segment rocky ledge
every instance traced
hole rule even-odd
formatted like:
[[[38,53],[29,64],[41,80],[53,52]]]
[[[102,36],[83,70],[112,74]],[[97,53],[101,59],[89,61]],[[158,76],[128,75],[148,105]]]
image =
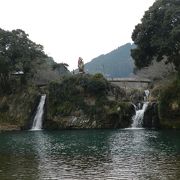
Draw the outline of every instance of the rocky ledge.
[[[132,104],[128,102],[122,102],[121,99],[123,96],[123,92],[117,87],[113,86],[106,81],[101,74],[97,74],[93,76],[87,75],[79,75],[73,76],[66,78],[60,83],[54,82],[49,85],[49,93],[47,105],[47,117],[43,126],[47,129],[70,129],[93,128],[125,128],[130,126],[132,122],[132,117],[135,113],[134,108]],[[117,92],[121,92],[117,95]]]

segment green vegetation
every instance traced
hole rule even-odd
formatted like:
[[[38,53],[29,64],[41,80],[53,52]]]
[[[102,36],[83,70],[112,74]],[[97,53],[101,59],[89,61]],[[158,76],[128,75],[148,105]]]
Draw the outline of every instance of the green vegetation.
[[[150,99],[152,102],[157,100],[159,104],[159,109],[160,123],[161,127],[172,128],[180,128],[180,1],[174,0],[156,0],[154,4],[146,11],[141,23],[136,26],[134,30],[132,35],[132,39],[136,45],[135,49],[131,50],[131,54],[135,62],[136,67],[140,69],[141,68],[148,66],[152,64],[155,59],[159,63],[160,61],[174,65],[177,73],[172,72],[160,79],[154,82],[154,87],[152,91]],[[155,71],[155,67],[152,69]],[[145,71],[147,72],[147,68]],[[176,80],[174,80],[176,76]]]
[[[111,85],[107,81],[101,74],[89,75],[79,75],[74,76],[66,77],[61,83],[55,82],[50,83],[49,87],[49,91],[48,114],[47,127],[56,128],[109,128],[113,128],[128,127],[131,123],[131,117],[134,112],[131,103],[122,103],[118,100],[108,100],[107,97],[111,90]],[[73,118],[77,120],[72,122],[72,121]]]
[[[176,66],[176,70],[180,72],[180,1],[174,0],[157,0],[149,10],[147,11],[142,19],[142,23],[138,24],[133,32],[132,37],[133,41],[138,46],[132,50],[131,54],[135,61],[135,65],[140,68],[147,66],[152,62],[153,58],[156,58],[157,61],[160,61],[165,58],[167,63],[172,63]]]
[[[43,46],[35,43],[29,39],[27,34],[22,30],[18,29],[17,30],[7,31],[0,29],[0,129],[19,129],[25,126],[30,121],[32,114],[31,114],[36,106],[40,92],[47,90],[37,89],[36,85],[45,84],[52,80],[59,80],[62,75],[66,75],[68,71],[67,68],[68,64],[63,64],[60,66],[54,62],[53,58],[49,57],[45,54],[43,50]],[[54,70],[53,67],[57,67]]]
[[[53,79],[57,80],[60,76],[68,74],[67,64],[63,63],[58,64],[54,62],[53,58],[49,57],[45,54],[43,50],[43,46],[35,43],[29,39],[27,34],[22,30],[19,29],[11,31],[6,31],[0,28],[0,95],[13,93],[15,88],[16,89],[22,86],[26,85],[30,82],[31,84],[35,82],[38,83],[46,83]],[[19,71],[23,74],[18,74]]]
[[[7,31],[0,29],[0,95],[14,93],[14,90],[22,86],[26,86],[30,81],[30,84],[35,83],[39,83],[41,84],[49,82],[51,80],[57,80],[60,76],[68,74],[67,64],[63,63],[58,64],[54,62],[53,58],[46,55],[43,50],[43,46],[35,43],[29,39],[27,34],[22,30],[18,29],[17,30]]]
[[[131,117],[134,112],[131,103],[121,103],[118,93],[119,89],[109,84],[105,78],[101,74],[89,75],[86,74],[80,75],[62,77],[68,73],[67,64],[61,63],[58,64],[54,62],[52,58],[47,56],[44,52],[42,46],[35,43],[29,39],[27,34],[24,31],[20,30],[7,31],[0,29],[0,129],[4,129],[5,126],[16,129],[24,128],[31,121],[33,110],[36,107],[40,91],[46,92],[47,96],[47,120],[45,123],[45,127],[65,128],[69,127],[78,128],[113,128],[128,127],[131,123]],[[52,80],[56,81],[49,83],[49,89],[43,88],[45,89],[36,88],[36,84],[41,85],[47,84]],[[57,71],[55,73],[51,71]],[[47,76],[50,77],[48,80]]]
[[[105,92],[108,87],[108,83],[107,82],[103,77],[98,75],[93,76],[85,75],[83,76],[79,75],[75,75],[77,76],[66,77],[61,83],[55,82],[50,83],[49,87],[49,91],[50,109],[53,107],[53,112],[52,110],[53,115],[57,114],[62,115],[67,115],[74,111],[78,108],[83,108],[83,109],[88,111],[88,108],[86,108],[87,104],[84,101],[84,96],[91,98],[92,96],[96,95],[99,100],[106,99]]]
[[[161,125],[165,127],[172,128],[180,128],[180,80],[178,77],[178,79],[169,85],[161,91],[160,95],[159,112],[161,121]]]
[[[0,131],[3,130],[9,130],[16,129],[16,130],[26,126],[29,122],[31,117],[32,110],[33,110],[35,106],[35,101],[36,103],[39,94],[38,91],[38,89],[32,86],[28,86],[30,87],[22,89],[21,90],[16,92],[16,93],[9,95],[5,95],[0,97]]]
[[[0,29],[0,93],[11,93],[11,92],[14,87],[12,87],[12,74],[20,71],[24,73],[22,77],[21,75],[20,81],[21,79],[21,84],[26,84],[27,80],[32,76],[34,72],[32,71],[34,70],[33,66],[36,64],[41,62],[43,58],[47,57],[43,51],[43,47],[42,46],[35,43],[29,39],[27,34],[22,30],[19,29],[11,31],[6,31],[2,29]]]
[[[11,31],[6,31],[0,28],[0,130],[19,129],[24,126],[29,122],[32,109],[34,108],[34,104],[38,96],[38,91],[33,84],[28,83],[33,77],[35,73],[36,69],[35,67],[44,62],[44,59],[48,57],[45,54],[41,45],[35,43],[29,39],[27,34],[22,30],[19,29]]]

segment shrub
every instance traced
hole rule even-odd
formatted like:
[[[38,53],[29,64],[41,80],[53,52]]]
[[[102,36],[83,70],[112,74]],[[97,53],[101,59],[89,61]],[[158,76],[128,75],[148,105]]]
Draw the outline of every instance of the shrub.
[[[9,109],[9,105],[6,103],[4,103],[0,105],[0,112],[4,112],[3,113],[8,111]]]
[[[180,117],[180,80],[177,78],[176,80],[161,92],[160,96],[159,111],[161,119],[166,119],[170,120],[177,119]]]
[[[95,75],[91,77],[89,81],[87,86],[87,90],[89,93],[96,94],[100,94],[104,95],[104,93],[105,93],[108,86],[108,83],[107,82],[101,74],[95,74]]]

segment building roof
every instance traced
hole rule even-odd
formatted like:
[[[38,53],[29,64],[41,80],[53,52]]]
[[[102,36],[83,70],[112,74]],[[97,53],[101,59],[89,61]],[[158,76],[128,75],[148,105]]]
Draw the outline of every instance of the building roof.
[[[25,73],[22,71],[17,71],[13,73],[11,74],[13,75],[23,75]]]

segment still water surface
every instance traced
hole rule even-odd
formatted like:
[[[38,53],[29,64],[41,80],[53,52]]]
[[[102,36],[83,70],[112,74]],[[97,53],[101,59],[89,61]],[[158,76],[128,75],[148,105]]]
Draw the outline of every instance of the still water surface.
[[[60,179],[71,179],[84,180],[89,179],[93,180],[110,179],[166,179],[180,179],[180,131],[157,131],[151,130],[137,129],[135,130],[84,130],[50,131],[16,132],[0,133],[0,179],[5,180],[27,180]]]

